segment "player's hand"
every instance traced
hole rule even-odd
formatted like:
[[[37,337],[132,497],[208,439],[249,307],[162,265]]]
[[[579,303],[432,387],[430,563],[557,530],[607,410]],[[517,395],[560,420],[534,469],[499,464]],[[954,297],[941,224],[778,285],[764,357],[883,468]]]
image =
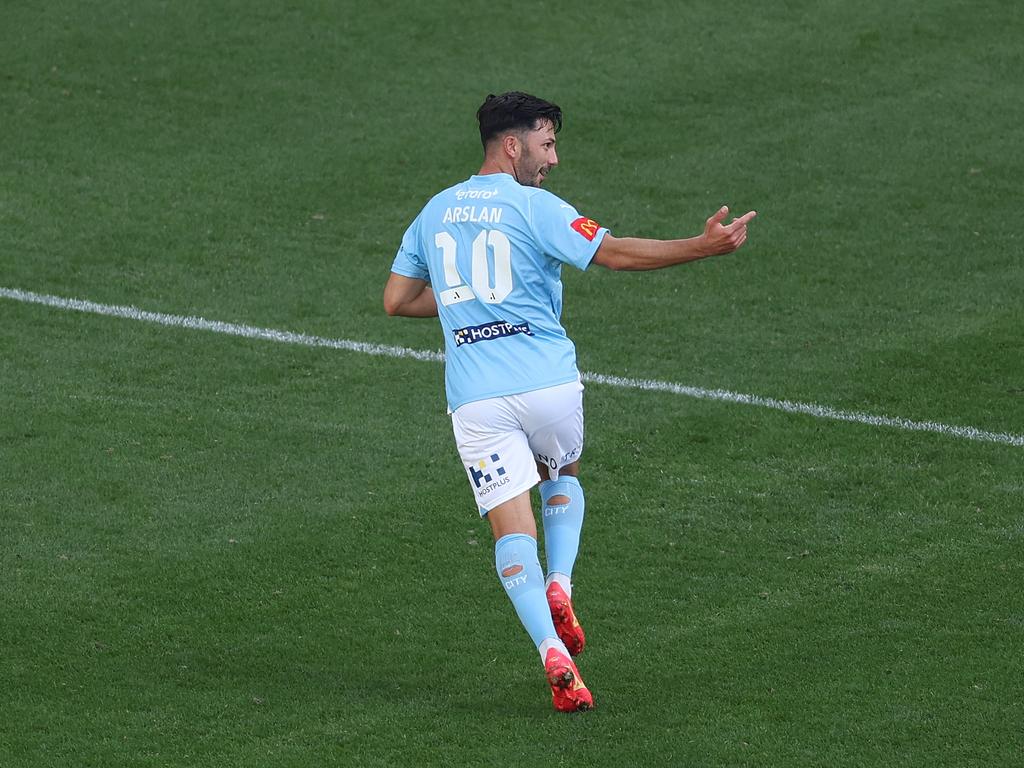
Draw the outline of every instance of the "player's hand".
[[[745,241],[747,237],[747,223],[756,216],[756,211],[751,211],[727,224],[722,224],[729,212],[728,206],[724,206],[707,219],[703,235],[705,248],[709,255],[720,255],[730,253],[739,248]]]

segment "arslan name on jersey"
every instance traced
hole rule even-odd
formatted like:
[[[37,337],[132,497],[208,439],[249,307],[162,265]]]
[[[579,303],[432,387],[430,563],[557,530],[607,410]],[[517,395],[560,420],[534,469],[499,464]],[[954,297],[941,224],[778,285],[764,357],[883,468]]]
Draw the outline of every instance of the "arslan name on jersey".
[[[442,220],[442,224],[455,223],[500,223],[503,211],[501,207],[456,206],[446,208]]]

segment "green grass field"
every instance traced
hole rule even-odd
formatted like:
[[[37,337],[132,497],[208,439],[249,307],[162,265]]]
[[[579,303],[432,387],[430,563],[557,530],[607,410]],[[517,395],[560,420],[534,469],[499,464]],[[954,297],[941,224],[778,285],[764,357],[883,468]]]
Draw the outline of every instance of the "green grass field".
[[[574,597],[589,638],[580,665],[598,708],[578,717],[554,714],[533,648],[496,582],[489,529],[477,517],[445,416],[441,364],[246,339],[0,299],[0,766],[1019,766],[1024,760],[1023,447],[596,384],[587,387],[587,520]],[[586,372],[658,380],[1009,435],[1024,435],[1024,242],[1017,222],[1024,163],[1024,22],[1014,2],[706,3],[433,4],[65,2],[6,1],[0,11],[0,287],[343,339],[435,350],[442,345],[437,323],[386,318],[380,293],[403,229],[434,192],[477,171],[480,155],[473,114],[486,93],[525,88],[561,104],[560,166],[545,185],[620,235],[692,236],[720,203],[760,212],[741,254],[653,274],[565,273],[567,326]]]

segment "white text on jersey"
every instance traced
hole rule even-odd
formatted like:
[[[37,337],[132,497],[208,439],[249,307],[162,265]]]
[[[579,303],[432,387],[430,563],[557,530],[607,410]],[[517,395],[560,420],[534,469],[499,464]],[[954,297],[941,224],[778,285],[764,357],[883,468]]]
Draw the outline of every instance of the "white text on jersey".
[[[463,206],[459,207],[450,207],[445,210],[442,223],[499,223],[503,212],[502,207],[482,207],[478,209],[476,206]]]

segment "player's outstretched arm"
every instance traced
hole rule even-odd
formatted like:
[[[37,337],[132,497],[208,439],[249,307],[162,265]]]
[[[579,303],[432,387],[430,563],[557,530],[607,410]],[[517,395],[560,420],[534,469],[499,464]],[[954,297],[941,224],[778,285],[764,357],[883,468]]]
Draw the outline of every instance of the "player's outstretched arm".
[[[436,317],[438,313],[434,294],[429,284],[425,280],[408,277],[392,272],[385,287],[383,300],[385,311],[392,316],[419,317]]]
[[[593,259],[594,263],[615,270],[654,270],[709,257],[733,252],[746,241],[748,222],[756,216],[756,212],[751,211],[727,224],[722,224],[729,212],[727,207],[723,206],[707,220],[704,232],[696,237],[674,240],[659,240],[640,238],[616,238],[609,234],[604,237]]]

